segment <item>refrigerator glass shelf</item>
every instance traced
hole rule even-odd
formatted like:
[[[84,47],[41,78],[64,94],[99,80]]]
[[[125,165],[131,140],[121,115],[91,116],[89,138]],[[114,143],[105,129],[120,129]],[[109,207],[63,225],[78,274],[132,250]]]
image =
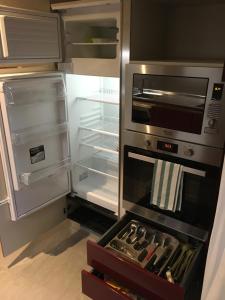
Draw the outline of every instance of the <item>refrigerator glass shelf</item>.
[[[80,162],[76,163],[76,165],[89,171],[101,175],[109,177],[113,179],[118,180],[118,162],[113,162],[112,160],[101,157],[101,155],[94,155],[94,156]]]
[[[98,102],[108,104],[119,105],[119,94],[115,93],[97,93],[87,97],[78,97],[77,100],[82,101],[87,101]]]
[[[118,154],[119,148],[119,141],[118,137],[110,136],[105,135],[96,133],[97,134],[90,135],[82,138],[80,142],[80,146],[81,145],[93,148],[94,149],[111,153],[116,154]]]
[[[88,172],[88,176],[84,176],[74,187],[74,189],[79,196],[84,198],[93,203],[101,206],[118,214],[118,181],[114,179],[109,177],[103,176],[101,174],[97,174],[93,172]],[[79,167],[75,167],[77,168],[81,171],[83,170]]]
[[[81,123],[80,128],[85,130],[89,130],[95,132],[106,135],[114,136],[115,137],[119,137],[119,120],[114,121],[114,122],[109,120],[99,119],[100,120],[93,121],[85,124],[85,122]]]
[[[13,144],[17,146],[26,144],[27,143],[41,138],[41,139],[56,135],[58,135],[64,133],[68,131],[68,127],[67,123],[64,123],[60,124],[47,124],[40,126],[29,128],[22,131],[13,132],[12,134],[12,138]]]

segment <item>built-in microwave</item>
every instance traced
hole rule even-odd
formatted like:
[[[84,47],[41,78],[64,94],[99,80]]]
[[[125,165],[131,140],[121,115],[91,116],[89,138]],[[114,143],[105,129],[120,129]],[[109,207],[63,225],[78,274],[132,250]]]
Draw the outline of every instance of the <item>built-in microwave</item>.
[[[139,62],[137,63],[130,63],[126,68],[126,84],[125,105],[126,109],[125,118],[125,128],[133,131],[170,138],[176,139],[209,146],[223,148],[224,144],[225,130],[225,95],[223,78],[223,64],[198,64],[182,63],[155,63]]]

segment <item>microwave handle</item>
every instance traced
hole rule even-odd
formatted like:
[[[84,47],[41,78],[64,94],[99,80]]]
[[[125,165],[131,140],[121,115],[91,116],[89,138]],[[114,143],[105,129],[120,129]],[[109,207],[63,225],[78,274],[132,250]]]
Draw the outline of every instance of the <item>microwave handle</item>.
[[[150,157],[138,154],[132,152],[128,152],[128,157],[139,160],[147,162],[154,164],[155,164],[156,160],[155,158]],[[206,172],[201,170],[199,170],[192,168],[187,167],[183,167],[183,170],[184,172],[199,176],[204,177],[206,177]]]

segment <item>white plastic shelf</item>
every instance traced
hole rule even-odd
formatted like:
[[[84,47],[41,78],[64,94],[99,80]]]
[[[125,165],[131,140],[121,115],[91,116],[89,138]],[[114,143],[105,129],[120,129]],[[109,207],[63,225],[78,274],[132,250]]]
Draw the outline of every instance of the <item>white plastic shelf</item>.
[[[104,135],[96,133],[97,134],[95,134],[81,138],[80,145],[87,146],[85,147],[90,147],[96,150],[108,152],[109,153],[118,154],[119,148],[119,141],[118,137]]]
[[[103,158],[104,157],[100,155],[96,155],[80,162],[76,163],[76,165],[89,171],[94,173],[118,180],[118,162],[119,161],[115,162],[109,159]]]

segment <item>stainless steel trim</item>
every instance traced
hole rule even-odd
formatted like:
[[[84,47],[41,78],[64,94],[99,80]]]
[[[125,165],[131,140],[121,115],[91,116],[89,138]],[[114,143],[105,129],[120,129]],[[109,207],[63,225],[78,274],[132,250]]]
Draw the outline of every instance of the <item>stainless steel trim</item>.
[[[147,162],[154,164],[155,164],[156,160],[156,159],[142,155],[137,154],[135,153],[130,152],[128,153],[128,157],[129,157],[139,160]],[[189,173],[199,176],[204,177],[206,176],[206,172],[204,171],[199,170],[187,167],[184,167],[183,170],[183,172]]]
[[[153,62],[139,62],[139,64],[135,63],[131,63],[126,66],[126,92],[124,96],[124,107],[126,107],[126,114],[124,114],[124,128],[130,130],[163,137],[167,138],[171,138],[183,141],[214,147],[223,148],[225,139],[225,118],[219,118],[216,122],[216,131],[211,132],[205,129],[210,127],[209,123],[211,120],[208,113],[213,102],[211,99],[214,83],[221,83],[223,71],[223,67],[216,67],[213,65],[208,64],[208,67],[192,66],[191,63],[184,65],[180,64],[168,65],[162,63],[156,64]],[[148,125],[136,123],[132,121],[132,102],[133,74],[148,74],[157,75],[180,76],[184,77],[207,78],[209,79],[203,123],[201,134],[196,134],[174,130]],[[223,98],[218,103],[221,116],[225,115],[225,92]]]
[[[131,146],[142,149],[155,152],[169,155],[173,157],[176,157],[191,161],[193,161],[208,165],[219,167],[221,166],[223,158],[223,149],[211,147],[190,143],[186,142],[150,135],[126,130],[122,132],[123,137],[122,144],[122,148],[126,145]],[[178,153],[170,153],[166,151],[159,150],[157,146],[158,141],[160,141],[168,143],[172,143],[178,145]]]
[[[123,153],[123,149],[122,142],[123,140],[122,131],[124,127],[125,111],[125,78],[126,64],[128,64],[130,60],[130,34],[131,12],[131,0],[121,0],[122,5],[121,6],[121,63],[121,69],[120,92],[120,128],[119,143],[120,147],[119,156],[119,217],[121,218],[125,212],[123,208],[123,198],[122,194],[123,188],[123,160],[124,162]]]
[[[129,211],[144,218],[152,221],[153,223],[158,224],[171,229],[179,233],[184,234],[188,236],[196,239],[203,242],[206,242],[208,238],[208,232],[204,230],[198,228],[194,226],[188,224],[176,219],[172,218],[149,209],[145,209],[145,208],[134,204],[125,200],[123,201],[124,205],[124,208]]]

